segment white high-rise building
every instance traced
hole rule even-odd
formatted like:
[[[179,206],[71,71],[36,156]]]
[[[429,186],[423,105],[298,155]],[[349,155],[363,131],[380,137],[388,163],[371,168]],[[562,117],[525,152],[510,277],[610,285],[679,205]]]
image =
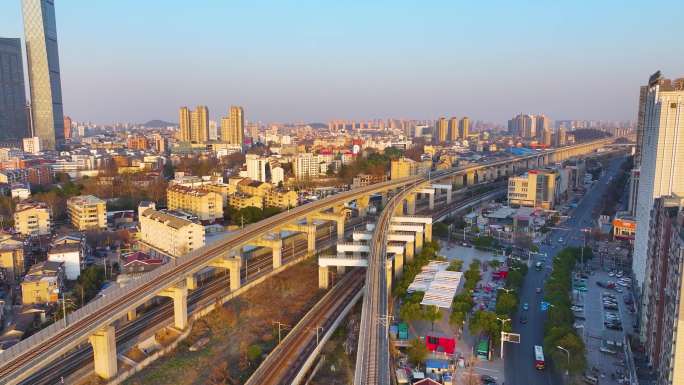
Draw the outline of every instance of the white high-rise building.
[[[661,77],[659,72],[650,77],[645,104],[643,147],[636,208],[637,227],[632,267],[638,287],[641,291],[641,311],[642,322],[648,315],[642,310],[647,308],[648,294],[644,292],[648,289],[649,265],[647,255],[651,212],[655,198],[668,195],[684,193],[684,79],[679,79],[672,82]]]
[[[267,182],[269,177],[269,159],[255,154],[247,154],[246,156],[247,174],[250,179],[263,182]]]

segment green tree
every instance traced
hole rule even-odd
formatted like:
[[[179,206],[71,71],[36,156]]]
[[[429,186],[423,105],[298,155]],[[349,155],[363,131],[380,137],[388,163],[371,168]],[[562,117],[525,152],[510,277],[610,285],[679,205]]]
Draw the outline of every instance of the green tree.
[[[438,223],[433,224],[433,235],[434,235],[441,238],[447,238],[449,234],[449,226],[441,222],[436,222]]]
[[[423,311],[422,318],[431,323],[431,328],[434,332],[434,323],[442,318],[442,314],[438,306],[432,305],[426,307]]]
[[[496,313],[502,315],[507,315],[509,316],[513,314],[517,308],[518,300],[515,294],[511,293],[507,293],[501,290],[497,298],[496,307]]]
[[[488,336],[496,343],[498,341],[500,329],[499,322],[495,313],[487,311],[480,311],[482,310],[474,312],[476,313],[470,318],[469,328],[470,332],[475,335],[480,334],[484,334]]]
[[[461,272],[463,267],[463,260],[458,259],[455,259],[451,260],[449,265],[447,268],[448,272],[449,271]]]
[[[450,313],[449,322],[451,326],[458,328],[462,327],[465,321],[466,316],[466,312],[453,310],[452,311],[451,315]]]
[[[402,320],[407,321],[412,321],[421,319],[423,315],[421,309],[421,307],[419,303],[410,302],[406,302],[401,306],[400,311],[400,316]]]
[[[407,350],[407,353],[409,361],[410,362],[415,365],[421,365],[426,359],[428,354],[428,350],[425,344],[420,339],[415,338],[410,341],[410,344]]]
[[[248,347],[247,352],[247,356],[250,361],[255,361],[261,357],[262,355],[262,350],[261,346],[257,344],[253,344]]]

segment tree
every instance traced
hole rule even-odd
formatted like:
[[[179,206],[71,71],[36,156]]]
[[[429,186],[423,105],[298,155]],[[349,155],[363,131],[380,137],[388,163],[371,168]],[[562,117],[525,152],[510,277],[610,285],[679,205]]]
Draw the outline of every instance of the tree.
[[[417,320],[422,318],[420,303],[409,302],[405,302],[400,309],[400,316],[402,320],[407,321],[412,321]]]
[[[247,356],[250,361],[255,361],[261,357],[262,355],[262,350],[261,346],[257,344],[253,344],[252,346],[251,344],[247,350]]]
[[[518,304],[517,298],[514,294],[501,291],[498,296],[496,304],[496,313],[502,315],[506,315],[511,316],[516,309]]]
[[[465,321],[466,316],[466,312],[453,310],[449,318],[449,323],[454,327],[458,328],[462,327]]]
[[[428,353],[428,350],[426,346],[423,342],[416,338],[410,341],[409,347],[407,351],[408,358],[411,363],[417,366],[423,363],[427,357]]]
[[[463,267],[463,260],[457,259],[452,259],[450,263],[448,267],[447,266],[447,271],[450,271],[461,272]]]
[[[434,235],[441,238],[447,238],[449,234],[449,226],[441,222],[438,222],[433,225],[433,235]]]
[[[427,321],[431,322],[431,328],[434,332],[434,323],[437,321],[441,319],[442,315],[440,310],[438,306],[434,305],[429,305],[431,306],[428,306],[424,309],[422,317]]]
[[[230,376],[230,370],[227,362],[224,361],[218,365],[213,368],[209,377],[209,381],[210,385],[232,385],[236,383],[234,379]]]
[[[487,311],[480,311],[482,310],[476,312],[470,320],[469,328],[471,333],[475,335],[480,334],[484,334],[488,336],[496,343],[499,337],[499,322],[495,313]]]

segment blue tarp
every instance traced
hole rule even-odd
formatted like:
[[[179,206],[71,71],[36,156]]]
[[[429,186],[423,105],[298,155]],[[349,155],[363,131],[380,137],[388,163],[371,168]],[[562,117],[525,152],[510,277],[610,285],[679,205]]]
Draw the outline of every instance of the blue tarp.
[[[426,362],[426,368],[429,369],[433,368],[436,369],[440,369],[445,370],[443,369],[448,369],[449,366],[448,361],[444,360],[434,359],[427,359]]]

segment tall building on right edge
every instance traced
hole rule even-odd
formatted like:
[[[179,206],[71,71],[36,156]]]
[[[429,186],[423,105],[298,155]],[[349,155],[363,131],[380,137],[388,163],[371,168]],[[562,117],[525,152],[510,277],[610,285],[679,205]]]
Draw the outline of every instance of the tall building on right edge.
[[[645,338],[644,345],[649,366],[653,368],[657,384],[672,385],[684,383],[684,329],[680,326],[684,319],[684,304],[681,300],[684,281],[682,276],[684,265],[684,196],[670,195],[655,199],[650,221],[648,250],[649,272],[648,283],[649,281],[647,307],[644,312],[648,314],[641,328]]]
[[[22,8],[27,56],[27,62],[31,103],[31,116],[34,136],[40,137],[42,147],[46,149],[55,149],[56,143],[63,143],[64,126],[61,85],[54,1],[50,0],[22,0]]]
[[[655,199],[664,196],[684,193],[684,79],[671,80],[662,78],[659,71],[650,77],[644,101],[644,113],[640,171],[636,209],[637,228],[633,256],[632,268],[640,300],[639,312],[640,318],[640,338],[644,342],[647,329],[642,326],[647,323],[650,293],[650,271],[652,267],[648,258],[649,232],[651,225],[651,213]]]

